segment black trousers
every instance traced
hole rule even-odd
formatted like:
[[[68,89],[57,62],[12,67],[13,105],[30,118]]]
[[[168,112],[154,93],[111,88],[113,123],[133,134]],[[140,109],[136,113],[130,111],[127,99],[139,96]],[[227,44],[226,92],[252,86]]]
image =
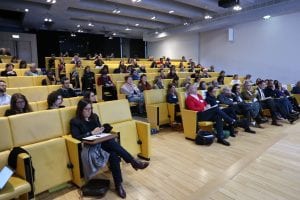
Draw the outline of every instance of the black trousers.
[[[101,143],[101,148],[110,154],[109,158],[110,170],[111,170],[115,185],[118,186],[123,182],[121,170],[120,165],[120,157],[127,163],[128,163],[132,162],[134,158],[121,146],[113,139],[106,141]]]
[[[276,106],[273,100],[274,99],[265,99],[267,100],[260,101],[261,105],[262,108],[265,109],[270,109],[271,113],[271,117],[273,122],[276,122],[277,121],[276,114],[276,110],[277,112]]]
[[[233,122],[233,119],[231,118],[224,112],[218,107],[213,107],[215,108],[212,108],[202,112],[198,112],[197,115],[197,121],[211,121],[215,122],[215,128],[217,133],[216,137],[219,139],[224,139],[223,127],[223,123],[222,119],[224,119],[224,121],[230,124]],[[198,128],[198,125],[197,126]]]

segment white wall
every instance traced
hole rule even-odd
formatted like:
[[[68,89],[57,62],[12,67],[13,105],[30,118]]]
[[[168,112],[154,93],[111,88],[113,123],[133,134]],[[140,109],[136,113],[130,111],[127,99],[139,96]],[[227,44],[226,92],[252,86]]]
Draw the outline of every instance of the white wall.
[[[199,59],[199,48],[200,50],[199,42],[200,38],[199,37],[199,33],[186,33],[184,34],[176,35],[157,42],[148,42],[148,56],[153,56],[157,59],[163,56],[169,57],[175,59],[179,59],[183,56],[186,56],[187,59],[191,58],[198,63]]]
[[[218,70],[223,69],[229,73],[235,73],[244,74],[249,73],[256,77],[277,79],[285,83],[293,83],[300,80],[300,13],[291,14],[275,17],[273,17],[269,20],[262,20],[234,26],[234,42],[229,42],[228,40],[227,29],[213,31],[200,34],[200,60],[202,65],[215,65]]]

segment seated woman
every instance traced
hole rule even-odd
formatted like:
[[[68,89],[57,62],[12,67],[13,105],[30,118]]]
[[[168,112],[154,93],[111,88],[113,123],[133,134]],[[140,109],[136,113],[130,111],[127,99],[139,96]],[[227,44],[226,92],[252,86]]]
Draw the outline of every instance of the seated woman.
[[[14,65],[10,63],[11,64],[6,64],[5,69],[4,71],[1,71],[1,76],[17,76],[17,74],[14,70],[13,72],[14,66]]]
[[[167,102],[173,104],[175,104],[175,120],[177,123],[181,123],[181,118],[180,116],[176,116],[178,115],[176,114],[180,112],[180,108],[178,102],[178,94],[176,90],[176,88],[173,84],[169,84],[168,87],[167,94],[166,99],[167,97]]]
[[[121,93],[122,93],[126,95],[129,102],[133,102],[138,103],[138,110],[139,114],[144,114],[144,96],[143,94],[133,82],[133,80],[131,76],[126,76],[125,79],[125,83],[121,88]]]
[[[178,77],[174,77],[172,80],[171,84],[175,86],[177,89],[179,86],[179,78]]]
[[[97,83],[98,86],[102,86],[102,99],[105,101],[112,100],[116,100],[117,98],[117,92],[116,88],[109,75],[108,74],[108,67],[107,65],[103,65],[105,66],[100,70],[101,76],[98,78]]]
[[[162,78],[160,76],[156,76],[154,81],[153,82],[154,86],[153,84],[153,89],[164,89],[164,85],[162,81]]]
[[[241,80],[240,82],[238,74],[234,74],[233,76],[233,80],[232,78],[230,85],[241,84]]]
[[[115,69],[113,73],[127,73],[127,69],[126,65],[125,65],[123,60],[122,59],[119,63],[119,67],[116,69]]]
[[[131,75],[133,80],[140,80],[140,76],[137,70],[136,69],[132,69],[130,73],[130,75]]]
[[[200,77],[196,77],[194,80],[193,86],[194,85],[198,90],[200,86],[201,78]]]
[[[46,78],[42,80],[42,85],[57,85],[58,81],[57,81],[55,76],[53,72],[50,70],[47,72],[47,74]]]
[[[185,87],[191,84],[191,77],[189,76],[187,76],[183,82],[182,82],[180,86],[183,87]]]
[[[201,81],[199,85],[199,89],[202,90],[207,90],[207,85],[205,81]]]
[[[218,79],[217,77],[217,82],[218,80],[219,85],[224,85],[225,71],[221,71],[219,74]]]
[[[25,60],[21,60],[19,64],[19,68],[22,69],[28,68],[27,67],[27,62]]]
[[[164,74],[164,70],[163,69],[159,69],[161,70],[159,71],[161,79],[166,79],[166,75]]]
[[[94,88],[95,80],[94,72],[91,71],[90,66],[86,66],[84,69],[84,73],[81,79],[82,85],[82,91],[94,91],[95,93],[95,86]]]
[[[182,61],[181,63],[180,61],[179,66],[179,70],[180,72],[184,72],[185,70],[185,68]]]
[[[50,93],[47,98],[48,109],[54,109],[63,108],[66,106],[62,105],[63,101],[63,97],[61,95],[58,91],[54,91]]]
[[[97,99],[95,93],[91,91],[87,91],[83,93],[83,98],[87,99],[93,103],[97,103]]]
[[[11,59],[11,63],[18,63],[18,58],[15,56],[14,55]]]
[[[300,110],[300,108],[299,108],[297,100],[296,101],[295,97],[291,96],[290,92],[284,87],[281,85],[283,84],[276,80],[274,80],[275,89],[279,97],[289,98],[287,99],[290,101],[291,111],[292,113],[299,112]]]
[[[223,123],[222,118],[226,122],[231,126],[233,126],[236,122],[235,120],[230,117],[225,113],[218,107],[217,106],[212,108],[211,108],[210,104],[206,103],[203,99],[202,96],[197,93],[197,89],[198,88],[193,85],[188,86],[188,95],[185,102],[187,107],[187,109],[195,111],[197,111],[197,121],[211,121],[215,122],[215,126],[217,134],[216,136],[218,140],[217,141],[217,142],[226,146],[230,146],[229,142],[225,140],[224,136],[223,127]],[[198,122],[196,126],[198,127]]]
[[[32,109],[29,104],[27,99],[23,94],[19,93],[16,93],[11,96],[10,108],[6,110],[4,116],[8,116],[25,113],[32,112]]]
[[[138,84],[138,89],[142,92],[145,90],[151,90],[152,88],[148,81],[147,82],[147,78],[146,74],[142,74],[144,75],[141,75],[140,80]]]
[[[170,69],[170,71],[167,76],[167,79],[174,79],[176,76],[178,79],[178,75],[176,73],[175,65],[173,68],[173,65]]]
[[[117,194],[122,198],[126,198],[126,193],[124,188],[122,184],[122,175],[120,165],[120,156],[126,163],[130,163],[132,167],[136,170],[141,169],[145,169],[150,164],[147,162],[142,162],[136,159],[131,155],[113,139],[111,139],[97,144],[91,145],[87,144],[83,144],[83,148],[82,150],[81,157],[85,179],[89,180],[103,167],[104,167],[107,161],[109,162]],[[83,99],[78,102],[76,113],[76,117],[70,121],[71,133],[74,138],[81,140],[85,137],[100,134],[105,131],[106,132],[105,128],[101,126],[99,119],[97,115],[93,113],[92,103],[87,99]]]
[[[153,61],[150,66],[150,68],[157,68],[157,63],[154,61]]]

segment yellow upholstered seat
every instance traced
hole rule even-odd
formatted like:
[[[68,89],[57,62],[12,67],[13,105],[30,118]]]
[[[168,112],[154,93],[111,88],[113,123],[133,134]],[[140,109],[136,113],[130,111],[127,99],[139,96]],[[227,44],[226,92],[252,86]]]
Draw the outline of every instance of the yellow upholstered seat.
[[[3,117],[6,111],[6,110],[10,108],[10,105],[4,105],[0,106],[0,117]]]
[[[66,143],[64,138],[56,138],[24,146],[22,147],[29,152],[32,158],[32,162],[35,169],[35,183],[34,181],[35,189],[35,193],[38,194],[42,192],[69,181],[72,179],[71,169],[68,168],[68,164],[70,163],[67,148]],[[42,134],[44,133],[39,130],[46,130],[45,129],[37,129]],[[56,123],[50,123],[53,125]],[[61,124],[56,124],[59,126]]]
[[[29,102],[42,101],[47,99],[48,94],[48,90],[46,86],[34,86],[32,87],[21,87],[20,90],[21,93],[26,96]]]
[[[151,152],[150,124],[137,121],[133,120],[130,111],[129,104],[127,100],[119,100],[115,101],[102,102],[97,104],[99,112],[99,117],[102,124],[107,123],[112,124],[114,132],[119,132],[121,145],[131,153],[135,155],[137,154],[141,157],[148,159],[150,159]]]
[[[61,88],[61,85],[49,85],[47,86],[48,94],[49,94],[54,91],[59,90],[57,89]]]
[[[42,86],[42,80],[46,78],[46,76],[45,75],[42,75],[38,76],[34,76],[34,78],[33,76],[34,86]]]
[[[185,138],[190,139],[195,139],[197,130],[197,112],[195,111],[190,110],[186,109],[185,102],[186,96],[185,92],[180,92],[179,95],[179,102],[181,113],[183,125],[184,132]],[[203,122],[199,122],[198,125],[202,130],[208,130],[208,131],[212,130],[213,126],[213,123],[209,121],[201,121]]]
[[[9,77],[7,78],[8,84],[8,86],[9,88],[14,87],[27,87],[34,86],[34,84],[33,77],[31,76],[17,76],[13,77]]]
[[[47,110],[48,109],[48,105],[47,101],[38,101],[36,102],[37,108],[38,111]]]
[[[70,134],[70,120],[76,116],[76,110],[77,106],[72,106],[68,107],[59,109],[60,116],[62,124],[63,132],[64,135]]]
[[[11,116],[9,118],[14,146],[20,146],[34,143],[42,141],[61,136],[63,135],[63,131],[58,108],[55,110],[50,110],[34,112],[22,114]]]
[[[159,129],[159,126],[164,124],[168,124],[169,122],[169,118],[168,109],[167,105],[166,98],[167,93],[165,89],[157,89],[153,90],[148,90],[144,91],[144,96],[148,122],[150,123],[152,129],[153,128]]]
[[[6,93],[10,95],[12,95],[16,93],[20,93],[20,89],[18,88],[6,88]]]
[[[70,101],[71,106],[77,106],[77,105],[79,101],[80,100],[84,97],[80,96],[77,96],[79,97],[74,97],[69,99]]]

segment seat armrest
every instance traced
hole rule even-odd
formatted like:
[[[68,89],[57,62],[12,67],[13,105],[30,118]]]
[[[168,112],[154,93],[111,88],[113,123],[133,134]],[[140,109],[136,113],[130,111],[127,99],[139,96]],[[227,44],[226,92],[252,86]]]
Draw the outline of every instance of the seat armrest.
[[[78,186],[81,187],[84,183],[83,172],[82,174],[81,167],[81,160],[80,155],[82,146],[81,145],[81,141],[78,140],[74,138],[70,135],[65,135],[67,136],[62,136],[65,138],[67,146],[68,152],[72,167],[72,182]]]
[[[32,164],[30,155],[29,155],[25,153],[22,153],[18,155],[17,160],[17,167],[15,172],[17,176],[25,180],[30,184],[31,190],[28,194],[22,196],[26,197],[30,198],[28,199],[34,198],[34,177]]]
[[[157,105],[148,105],[146,106],[147,114],[147,119],[150,124],[151,128],[153,128],[159,130],[159,106]]]
[[[175,118],[175,105],[177,104],[171,103],[167,103],[168,112],[168,116],[170,120],[170,124],[172,127],[173,122],[174,124]]]
[[[197,127],[197,111],[188,110],[186,109],[182,109],[181,112],[182,116],[182,120],[183,124],[185,138],[190,139],[195,139],[196,135]]]
[[[150,128],[150,124],[148,123],[143,122],[139,121],[135,121],[136,123],[137,130],[139,141],[141,144],[141,154],[138,156],[140,157],[147,160],[150,160],[151,150],[151,139]]]
[[[98,102],[104,101],[103,100],[103,85],[98,85],[96,84],[97,98]]]

